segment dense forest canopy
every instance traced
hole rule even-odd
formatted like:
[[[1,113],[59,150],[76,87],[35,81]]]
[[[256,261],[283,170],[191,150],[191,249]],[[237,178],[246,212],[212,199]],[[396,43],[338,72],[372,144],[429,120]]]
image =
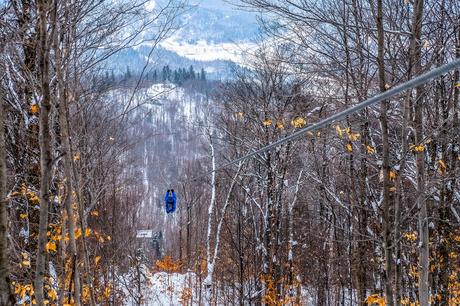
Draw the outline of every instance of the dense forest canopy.
[[[236,163],[228,163],[447,63],[460,59],[460,2],[456,0],[241,0],[230,3],[203,3],[207,9],[239,9],[243,19],[255,13],[262,33],[249,50],[233,44],[241,55],[240,62],[232,65],[233,77],[218,80],[215,66],[177,63],[157,64],[156,52],[164,40],[176,34],[199,7],[184,0],[149,1],[35,0],[6,0],[0,2],[0,240],[0,305],[380,305],[460,305],[460,68],[345,117],[340,121]],[[112,68],[120,51],[144,49],[142,66],[121,61],[122,73]],[[165,191],[173,189],[177,195],[177,210],[165,213]],[[200,43],[198,48],[214,48],[221,45]],[[190,36],[184,46],[192,48]]]

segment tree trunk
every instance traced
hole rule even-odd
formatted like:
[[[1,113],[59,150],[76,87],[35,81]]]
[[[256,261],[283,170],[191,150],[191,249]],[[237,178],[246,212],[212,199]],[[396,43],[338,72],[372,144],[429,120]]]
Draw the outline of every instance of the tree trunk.
[[[39,24],[39,45],[38,49],[39,57],[39,70],[42,101],[41,99],[39,125],[40,164],[41,168],[40,179],[40,213],[39,228],[37,250],[35,282],[35,296],[38,305],[44,305],[44,296],[43,287],[46,268],[45,263],[46,253],[48,218],[48,214],[50,198],[51,173],[52,169],[51,140],[49,120],[49,116],[51,108],[51,97],[49,81],[49,53],[47,23],[47,15],[49,8],[48,2],[41,0],[37,1]]]
[[[73,193],[72,174],[72,154],[69,137],[69,131],[67,115],[68,110],[67,103],[67,93],[64,87],[64,82],[61,64],[62,64],[60,56],[61,56],[58,44],[56,44],[56,76],[58,81],[59,95],[59,120],[61,139],[62,152],[64,153],[63,161],[64,161],[64,181],[66,193],[65,192],[64,204],[67,214],[67,221],[69,232],[69,242],[71,257],[76,261],[78,257],[75,235],[76,224],[75,219],[75,213],[73,207],[73,202],[74,204],[72,193]],[[76,306],[80,305],[80,277],[78,264],[73,262],[72,266],[75,266],[74,277],[74,293],[73,291],[74,302]]]
[[[9,264],[7,236],[8,236],[8,217],[7,206],[8,202],[6,200],[7,191],[6,160],[6,148],[4,126],[3,89],[0,87],[0,305],[11,306],[9,305],[14,305],[14,300],[11,294],[11,290],[9,276]]]
[[[293,297],[295,293],[294,286],[294,279],[296,276],[294,272],[294,255],[293,251],[294,241],[294,230],[293,215],[293,211],[297,201],[303,171],[301,170],[298,177],[294,194],[293,200],[289,203],[288,208],[287,216],[288,220],[288,268],[289,266],[288,275],[289,297]]]
[[[384,281],[386,304],[389,306],[393,306],[392,270],[393,266],[391,247],[390,218],[390,185],[389,174],[390,170],[389,163],[389,151],[388,128],[388,122],[387,113],[389,106],[389,102],[386,100],[381,103],[380,116],[380,120],[382,132],[382,156],[383,186],[383,238],[383,246],[385,258],[385,277]],[[377,0],[377,16],[378,54],[377,58],[379,74],[379,88],[382,93],[386,90],[385,72],[384,53],[385,43],[383,23],[383,5],[382,0]]]
[[[429,306],[429,300],[429,236],[427,204],[425,197],[425,152],[422,150],[416,153],[417,181],[417,193],[416,197],[417,205],[419,211],[418,218],[419,260],[419,300],[421,306]],[[414,75],[420,75],[422,71],[421,58],[421,37],[424,0],[414,0],[414,11],[412,21],[411,54],[411,58],[414,69]],[[416,89],[414,119],[415,139],[416,145],[421,145],[424,137],[423,120],[423,108],[424,86],[420,85]]]
[[[212,166],[211,183],[211,198],[208,209],[207,239],[206,244],[206,253],[207,271],[207,275],[204,281],[205,291],[205,299],[206,305],[211,305],[212,293],[212,286],[213,278],[212,280],[213,272],[214,268],[211,255],[211,242],[212,220],[216,199],[216,159],[214,145],[212,137],[212,131],[208,131],[209,135],[209,139],[211,152],[211,162]]]

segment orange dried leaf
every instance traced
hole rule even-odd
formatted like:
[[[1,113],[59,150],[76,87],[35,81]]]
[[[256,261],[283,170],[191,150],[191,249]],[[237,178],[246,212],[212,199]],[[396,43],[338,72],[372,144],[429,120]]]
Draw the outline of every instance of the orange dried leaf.
[[[80,228],[76,228],[74,234],[75,232],[75,239],[78,239],[80,236],[81,238],[82,232]]]
[[[343,138],[343,132],[340,126],[338,125],[337,124],[336,129],[337,133],[340,138]]]
[[[39,104],[32,104],[30,110],[33,115],[34,115],[38,114],[40,109],[38,105]]]
[[[78,153],[76,153],[73,158],[74,161],[79,161],[81,159],[81,155]]]
[[[21,262],[22,266],[26,267],[30,267],[30,261],[29,260],[25,260]]]
[[[365,300],[365,301],[369,306],[372,305],[385,306],[385,301],[384,297],[381,297],[381,296],[377,294],[375,294],[368,296]]]
[[[412,145],[411,144],[410,149],[416,152],[423,152],[425,149],[424,145],[422,144],[418,145]]]
[[[391,170],[389,172],[389,177],[390,181],[394,181],[396,179],[397,175],[397,173],[395,171]]]
[[[438,168],[437,170],[439,174],[444,175],[446,171],[447,167],[447,166],[443,160],[441,158],[438,162]]]
[[[45,248],[48,253],[51,251],[56,252],[57,250],[56,242],[55,244],[53,241],[49,241],[46,245]]]
[[[111,289],[110,287],[106,287],[104,291],[104,296],[108,299],[110,297],[111,293]]]
[[[51,300],[56,301],[57,299],[57,294],[55,290],[54,289],[50,289],[48,292],[48,296]]]
[[[273,122],[272,119],[266,119],[261,123],[265,126],[271,126]]]
[[[276,123],[276,128],[278,129],[282,129],[280,130],[284,129],[284,122],[282,120],[278,120]]]
[[[300,128],[306,125],[306,120],[302,117],[297,117],[291,121],[292,126],[294,126],[296,128]]]
[[[415,231],[413,232],[406,233],[402,236],[406,239],[410,241],[416,241],[417,239],[417,234]]]
[[[372,154],[375,153],[375,150],[372,146],[368,145],[366,146],[367,152],[368,154]]]

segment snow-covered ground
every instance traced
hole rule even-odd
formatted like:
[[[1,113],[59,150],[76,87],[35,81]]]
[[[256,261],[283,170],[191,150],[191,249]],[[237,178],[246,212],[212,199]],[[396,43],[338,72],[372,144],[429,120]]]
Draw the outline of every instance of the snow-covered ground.
[[[182,273],[174,273],[160,272],[152,273],[145,269],[143,273],[145,277],[142,282],[142,300],[141,305],[146,306],[169,306],[192,305],[203,305],[204,293],[204,288],[200,288],[199,280],[196,274],[192,272]],[[301,305],[309,306],[313,306],[317,304],[316,300],[317,294],[314,289],[310,289],[303,286],[301,294]],[[343,304],[339,301],[334,301],[338,304],[349,306],[353,305],[349,302],[349,291],[342,292],[345,296]],[[217,306],[221,306],[228,305],[228,295],[225,304],[221,299],[225,293],[219,294],[217,300],[213,302]],[[138,305],[133,299],[127,298],[125,305],[130,306]],[[332,298],[331,303],[335,299],[334,294],[330,293]],[[236,299],[234,305],[239,303]],[[231,292],[233,290],[224,290],[225,291]],[[222,291],[222,286],[215,286],[221,288]],[[200,290],[202,295],[200,299]],[[356,295],[353,300],[356,301]]]
[[[190,272],[182,274],[178,273],[173,273],[159,272],[152,274],[147,272],[142,294],[142,305],[147,306],[166,306],[185,305],[190,304],[190,300],[195,305],[198,301],[192,301],[197,295],[196,290],[193,289],[196,282],[196,276],[194,273]],[[130,306],[132,305],[136,305],[133,300],[128,300],[126,305]]]

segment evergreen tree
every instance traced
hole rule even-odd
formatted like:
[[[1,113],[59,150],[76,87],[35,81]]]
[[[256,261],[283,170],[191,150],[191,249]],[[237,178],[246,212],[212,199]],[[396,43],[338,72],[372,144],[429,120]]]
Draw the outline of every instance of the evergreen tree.
[[[163,66],[162,73],[162,81],[163,83],[167,81],[167,79],[168,79],[166,66]]]
[[[191,65],[189,68],[189,73],[188,71],[189,76],[189,80],[190,79],[194,80],[196,76],[195,73],[193,66]]]
[[[178,84],[181,85],[179,72],[176,70],[174,70],[174,75],[173,82],[174,84]]]
[[[127,66],[125,77],[125,79],[130,79],[132,77],[131,72],[129,66]]]
[[[169,66],[170,65],[166,65],[166,79],[167,81],[171,81],[172,79],[172,72]]]
[[[207,80],[206,79],[206,73],[204,69],[205,68],[201,68],[201,74],[200,79],[203,81]]]

